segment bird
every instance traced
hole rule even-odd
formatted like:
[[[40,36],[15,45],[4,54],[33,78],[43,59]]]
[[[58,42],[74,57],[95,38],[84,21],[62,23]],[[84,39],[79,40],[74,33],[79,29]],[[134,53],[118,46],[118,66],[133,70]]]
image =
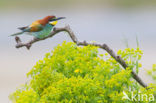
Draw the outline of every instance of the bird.
[[[57,24],[58,20],[65,19],[65,17],[57,17],[53,15],[48,15],[50,16],[47,16],[42,19],[34,21],[31,25],[23,27],[21,27],[17,28],[21,30],[21,32],[18,32],[11,35],[9,36],[13,36],[22,35],[24,33],[26,33],[39,39],[41,39],[49,35],[52,30],[56,24]]]

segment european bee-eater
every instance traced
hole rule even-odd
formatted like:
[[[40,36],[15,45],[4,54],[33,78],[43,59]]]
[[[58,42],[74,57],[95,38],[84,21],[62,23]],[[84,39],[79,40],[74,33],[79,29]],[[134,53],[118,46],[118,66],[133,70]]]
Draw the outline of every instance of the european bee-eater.
[[[45,37],[49,35],[54,26],[56,25],[58,20],[66,18],[64,17],[60,17],[56,18],[55,16],[47,16],[42,19],[35,21],[30,25],[25,27],[21,27],[17,28],[21,30],[22,31],[11,35],[12,36],[20,35],[26,32],[27,34],[28,32],[28,34],[40,39]]]

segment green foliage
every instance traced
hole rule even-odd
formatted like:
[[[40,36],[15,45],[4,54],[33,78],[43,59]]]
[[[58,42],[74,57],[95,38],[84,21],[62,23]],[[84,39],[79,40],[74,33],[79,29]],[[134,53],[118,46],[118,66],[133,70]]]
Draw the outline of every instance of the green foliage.
[[[156,80],[156,64],[153,64],[153,68],[147,72],[149,73],[147,74],[151,75],[154,80]]]
[[[30,79],[30,81],[10,95],[10,99],[15,103],[126,103],[133,103],[137,101],[131,101],[127,99],[122,99],[123,95],[123,90],[129,96],[131,96],[131,91],[134,91],[138,97],[140,92],[148,95],[154,93],[154,88],[150,89],[145,89],[138,85],[132,78],[131,74],[132,68],[140,69],[138,68],[142,65],[138,62],[141,58],[142,52],[138,47],[136,50],[128,48],[123,51],[121,50],[118,51],[118,54],[125,59],[128,64],[131,66],[125,70],[111,57],[107,54],[98,54],[98,48],[93,46],[78,47],[77,45],[71,42],[67,43],[65,41],[62,45],[58,45],[51,53],[46,54],[43,60],[38,61],[32,69],[27,75]],[[139,103],[145,103],[148,101],[142,101]]]

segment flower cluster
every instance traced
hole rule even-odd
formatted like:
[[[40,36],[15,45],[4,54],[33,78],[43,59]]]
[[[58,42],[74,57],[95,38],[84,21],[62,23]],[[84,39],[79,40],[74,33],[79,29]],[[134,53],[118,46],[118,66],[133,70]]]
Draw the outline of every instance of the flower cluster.
[[[63,42],[62,45],[58,45],[51,53],[47,53],[43,59],[44,60],[39,60],[29,73],[26,75],[31,79],[25,85],[17,89],[14,93],[9,96],[11,100],[16,103],[125,103],[123,102],[131,103],[131,101],[126,100],[122,100],[123,91],[129,93],[130,90],[139,90],[143,88],[136,83],[136,82],[132,80],[131,72],[131,68],[124,69],[111,57],[107,53],[103,54],[98,54],[98,48],[93,46],[80,47],[75,44],[71,42]],[[137,48],[136,50],[127,48],[123,51],[119,50],[117,54],[124,58],[127,62],[131,64],[131,67],[140,68],[139,60],[141,59],[142,51]],[[142,90],[143,92],[146,90]]]

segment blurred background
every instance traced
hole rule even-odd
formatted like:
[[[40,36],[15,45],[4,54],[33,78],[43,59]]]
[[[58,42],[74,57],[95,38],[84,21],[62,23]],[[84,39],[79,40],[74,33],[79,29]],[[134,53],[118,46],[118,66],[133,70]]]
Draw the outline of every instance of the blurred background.
[[[26,74],[35,64],[39,60],[43,58],[45,53],[50,52],[56,46],[64,41],[71,41],[67,34],[61,33],[51,38],[34,44],[29,51],[25,48],[16,49],[14,37],[7,37],[14,33],[19,31],[17,27],[30,25],[34,21],[48,15],[63,16],[67,18],[64,20],[60,20],[56,27],[62,27],[69,24],[79,40],[96,41],[99,43],[105,43],[107,44],[116,51],[120,49],[126,48],[125,40],[128,41],[129,47],[135,48],[137,47],[136,38],[137,36],[139,40],[139,46],[144,52],[142,60],[143,66],[140,71],[139,75],[146,83],[150,83],[154,82],[146,73],[146,69],[152,69],[152,64],[156,63],[156,6],[156,0],[0,0],[0,57],[0,103],[10,103],[8,98],[9,94],[15,91],[17,87],[23,84],[27,81]],[[31,36],[24,35],[19,37],[24,41],[26,41],[32,38]]]

